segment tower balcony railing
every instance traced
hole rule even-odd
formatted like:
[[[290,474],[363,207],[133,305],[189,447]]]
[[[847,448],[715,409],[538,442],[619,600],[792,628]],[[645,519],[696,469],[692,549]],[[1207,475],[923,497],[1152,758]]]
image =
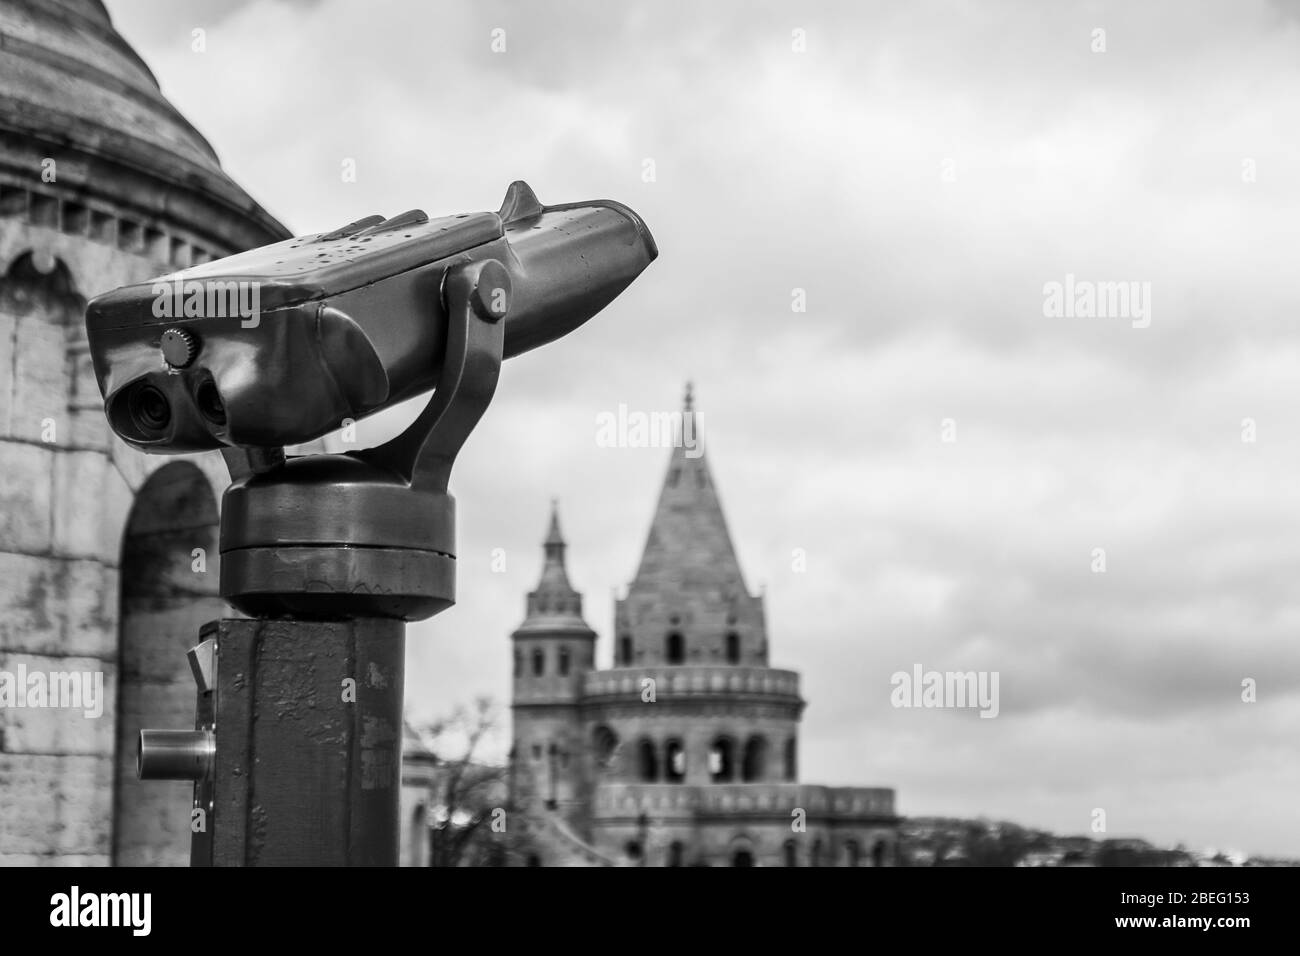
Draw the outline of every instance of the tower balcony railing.
[[[583,676],[583,692],[587,699],[622,699],[641,696],[645,686],[643,680],[653,679],[656,699],[719,696],[746,696],[799,701],[799,673],[792,671],[756,666],[714,665],[647,665],[615,668],[588,672]]]
[[[793,783],[766,783],[689,785],[607,782],[597,786],[594,797],[594,817],[599,820],[634,819],[643,814],[662,819],[691,819],[714,816],[776,816],[788,820],[795,809],[804,809],[810,822],[836,820],[893,819],[895,790],[887,788],[840,787]]]

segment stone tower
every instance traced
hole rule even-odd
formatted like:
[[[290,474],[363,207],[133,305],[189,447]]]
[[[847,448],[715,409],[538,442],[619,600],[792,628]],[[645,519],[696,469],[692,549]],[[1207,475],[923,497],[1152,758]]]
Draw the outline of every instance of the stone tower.
[[[139,782],[134,778],[135,739],[140,726],[184,727],[193,719],[194,691],[184,652],[197,641],[197,625],[224,612],[218,595],[217,492],[228,482],[219,456],[147,457],[124,446],[109,432],[86,347],[83,309],[88,298],[116,287],[284,238],[288,232],[224,174],[209,143],[165,100],[150,70],[118,34],[99,0],[0,0],[0,675],[100,675],[100,714],[43,706],[0,707],[0,863],[185,863],[189,854],[189,785]]]
[[[517,802],[534,810],[541,809],[556,812],[568,823],[580,826],[589,798],[585,743],[580,708],[583,675],[593,668],[596,635],[583,619],[581,595],[570,585],[565,565],[565,545],[559,524],[557,508],[553,504],[549,530],[545,540],[543,569],[537,588],[528,595],[525,620],[513,634],[513,678],[512,711],[515,738],[514,773]]]
[[[530,857],[542,865],[885,865],[893,859],[898,837],[892,789],[798,784],[798,730],[803,707],[797,672],[771,668],[763,602],[746,585],[695,422],[690,387],[637,574],[615,609],[614,667],[577,673],[550,671],[559,647],[581,634],[569,662],[589,653],[594,639],[579,616],[577,598],[563,572],[563,544],[553,522],[540,589],[529,598],[529,620],[515,634],[515,807],[526,814]],[[571,614],[556,621],[535,620],[538,595],[545,593]]]
[[[662,669],[668,691],[651,724],[661,738],[652,749],[638,742],[635,757],[638,778],[693,784],[795,780],[796,732],[803,703],[795,692],[760,701],[743,692],[731,694],[730,687],[753,680],[772,686],[784,672],[770,672],[763,599],[748,592],[698,431],[693,442],[680,441],[672,451],[638,571],[626,594],[615,606],[616,663],[619,668]],[[695,695],[678,696],[672,692],[682,680],[712,687],[708,707]],[[694,414],[689,385],[683,411],[684,423]]]

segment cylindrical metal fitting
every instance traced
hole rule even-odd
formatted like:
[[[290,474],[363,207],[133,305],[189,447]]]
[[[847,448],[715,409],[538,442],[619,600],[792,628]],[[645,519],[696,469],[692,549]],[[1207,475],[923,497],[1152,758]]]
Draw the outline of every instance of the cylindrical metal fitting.
[[[172,731],[164,730],[140,730],[137,769],[139,779],[145,780],[200,780],[209,773],[215,754],[215,737],[211,730]]]

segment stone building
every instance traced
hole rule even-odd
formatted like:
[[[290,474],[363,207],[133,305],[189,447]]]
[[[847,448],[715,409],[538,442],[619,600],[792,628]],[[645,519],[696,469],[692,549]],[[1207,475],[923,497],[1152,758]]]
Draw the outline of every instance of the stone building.
[[[195,690],[184,652],[197,641],[199,623],[221,616],[216,538],[219,493],[229,481],[219,456],[149,457],[127,448],[109,431],[86,348],[83,311],[88,298],[113,288],[284,238],[288,232],[224,174],[210,145],[164,98],[151,71],[118,34],[99,0],[1,0],[0,5],[0,673],[102,674],[102,715],[45,707],[0,707],[0,864],[164,864],[188,860],[190,785],[136,781],[134,741],[139,728],[192,726]]]
[[[513,635],[513,742],[511,766],[513,809],[526,820],[522,862],[538,865],[708,865],[841,866],[893,864],[897,848],[897,822],[892,789],[820,786],[798,783],[798,730],[803,707],[797,672],[772,668],[763,601],[746,587],[702,445],[691,450],[682,442],[673,450],[637,574],[614,611],[614,668],[595,668],[596,635],[583,619],[581,597],[568,580],[558,516],[552,513],[540,583],[527,599],[526,618]]]

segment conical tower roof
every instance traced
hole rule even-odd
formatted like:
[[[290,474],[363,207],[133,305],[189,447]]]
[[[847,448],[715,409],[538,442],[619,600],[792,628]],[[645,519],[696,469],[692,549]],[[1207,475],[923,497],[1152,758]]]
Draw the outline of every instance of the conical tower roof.
[[[516,632],[559,631],[593,633],[582,617],[582,598],[569,581],[565,564],[566,545],[559,524],[557,503],[553,501],[548,532],[544,542],[544,562],[540,580],[536,589],[528,594],[527,614],[524,622]]]
[[[682,428],[673,449],[639,567],[631,588],[658,591],[708,591],[734,594],[747,593],[741,569],[704,450],[691,388],[688,383],[684,403]]]

